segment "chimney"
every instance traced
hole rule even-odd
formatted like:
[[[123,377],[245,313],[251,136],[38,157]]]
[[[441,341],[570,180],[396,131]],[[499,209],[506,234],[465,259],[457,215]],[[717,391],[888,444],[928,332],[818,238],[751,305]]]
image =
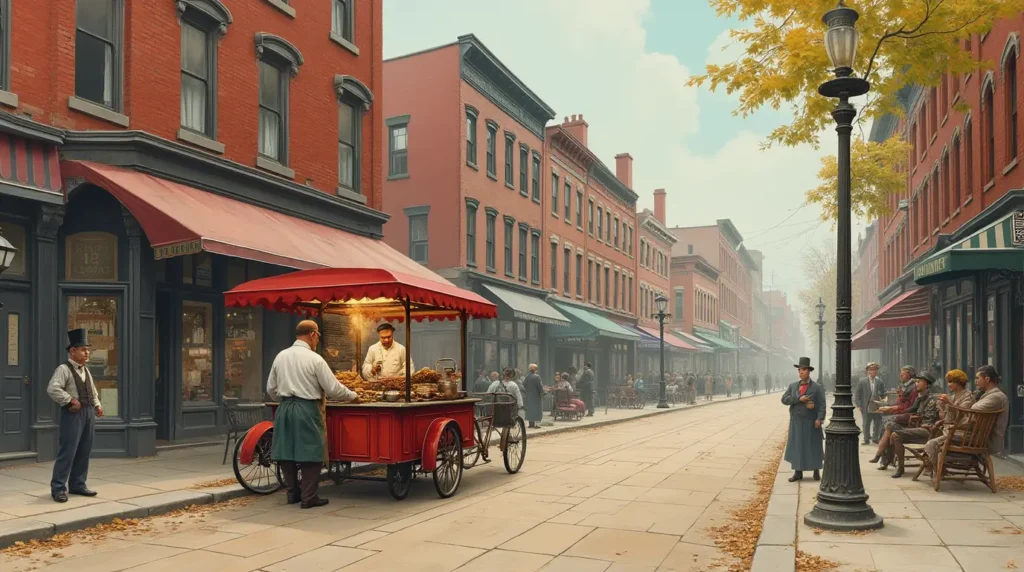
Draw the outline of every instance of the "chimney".
[[[654,217],[663,225],[665,225],[666,193],[665,189],[656,189],[654,192]]]
[[[628,153],[621,153],[615,156],[616,162],[616,177],[625,185],[632,190],[632,167],[633,157]]]
[[[584,119],[582,114],[565,117],[562,128],[580,142],[582,145],[587,146],[588,123]]]

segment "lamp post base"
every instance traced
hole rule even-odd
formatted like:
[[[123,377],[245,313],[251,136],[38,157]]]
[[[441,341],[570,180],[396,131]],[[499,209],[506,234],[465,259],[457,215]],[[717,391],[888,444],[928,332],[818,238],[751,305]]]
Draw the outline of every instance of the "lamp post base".
[[[659,409],[665,409],[670,407],[666,400],[660,400],[656,407]]]

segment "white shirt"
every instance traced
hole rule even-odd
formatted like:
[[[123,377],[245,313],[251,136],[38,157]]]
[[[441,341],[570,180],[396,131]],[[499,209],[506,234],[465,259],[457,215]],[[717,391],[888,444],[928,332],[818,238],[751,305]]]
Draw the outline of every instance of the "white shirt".
[[[293,397],[310,400],[319,400],[325,392],[329,400],[348,402],[355,399],[357,395],[342,384],[336,379],[325,359],[312,350],[306,342],[297,339],[292,346],[280,352],[275,358],[268,378],[267,391],[271,398],[275,400],[287,397]]]
[[[380,377],[406,377],[406,348],[393,340],[390,348],[385,348],[381,342],[377,342],[369,347],[362,369],[362,376],[368,380]],[[382,362],[381,370],[375,377],[372,372],[373,367],[378,361]]]
[[[523,408],[523,399],[518,385],[513,380],[509,380],[504,382],[501,379],[493,382],[488,389],[488,393],[494,393],[499,392],[499,388],[503,386],[500,392],[505,392],[515,397],[518,408]]]
[[[47,386],[47,394],[62,407],[67,406],[73,399],[80,400],[78,389],[70,370],[65,362],[57,367]],[[87,367],[71,361],[76,371],[85,383],[91,396],[93,408],[101,406],[96,388],[92,377]]]

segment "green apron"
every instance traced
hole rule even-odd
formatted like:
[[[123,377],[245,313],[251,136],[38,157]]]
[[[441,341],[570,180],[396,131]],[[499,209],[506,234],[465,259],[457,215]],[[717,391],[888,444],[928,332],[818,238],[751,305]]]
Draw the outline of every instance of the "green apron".
[[[294,398],[284,398],[276,410],[271,456],[274,461],[291,461],[301,463],[323,463],[326,455],[326,429],[318,402]]]

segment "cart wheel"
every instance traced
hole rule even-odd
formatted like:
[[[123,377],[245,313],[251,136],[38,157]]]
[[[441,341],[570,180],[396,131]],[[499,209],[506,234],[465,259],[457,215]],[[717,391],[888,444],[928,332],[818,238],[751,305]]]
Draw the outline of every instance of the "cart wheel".
[[[277,463],[273,462],[270,458],[273,429],[268,429],[256,443],[251,463],[242,466],[240,459],[241,447],[244,441],[244,434],[237,439],[234,453],[233,466],[234,473],[239,483],[247,490],[255,494],[266,495],[278,491],[282,486],[278,478],[278,472]]]
[[[404,500],[408,494],[411,487],[412,475],[412,468],[410,463],[401,463],[399,464],[388,464],[386,470],[386,478],[390,494],[397,500]]]
[[[508,473],[513,474],[517,473],[520,469],[525,458],[527,442],[527,438],[525,425],[521,417],[517,417],[511,426],[505,430],[507,431],[504,441],[503,458],[505,467]]]
[[[460,485],[465,461],[461,444],[461,435],[457,425],[452,421],[442,430],[439,440],[437,455],[437,464],[433,474],[433,479],[436,491],[441,498],[448,498],[454,495]]]
[[[463,452],[463,456],[462,465],[465,469],[469,469],[475,466],[479,460],[484,443],[481,426],[479,421],[474,420],[474,427],[475,445]]]

